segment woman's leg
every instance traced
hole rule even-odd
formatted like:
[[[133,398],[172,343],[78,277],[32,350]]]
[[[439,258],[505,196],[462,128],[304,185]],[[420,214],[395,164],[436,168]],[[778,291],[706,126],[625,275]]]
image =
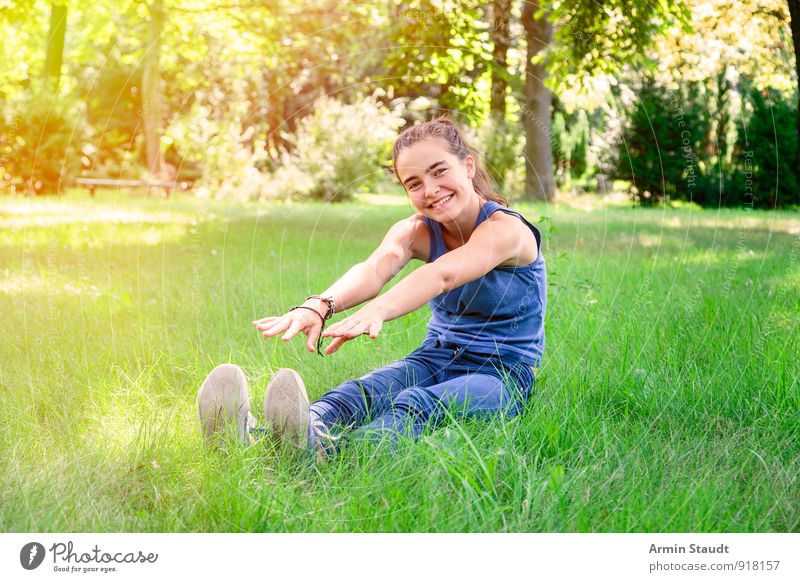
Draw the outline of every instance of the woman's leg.
[[[426,386],[414,385],[400,392],[386,411],[372,422],[348,435],[348,440],[367,439],[377,441],[387,436],[395,440],[400,435],[417,437],[426,425],[435,426],[451,415],[457,418],[474,417],[487,417],[501,412],[513,417],[520,412],[528,387],[518,387],[512,378],[503,379],[495,374],[475,373],[455,377],[441,383]]]
[[[402,360],[397,361],[367,374],[358,379],[345,382],[323,396],[311,405],[312,415],[318,417],[327,427],[352,425],[359,426],[385,411],[400,392],[411,386],[430,386],[436,383],[435,370],[431,370],[422,347]]]

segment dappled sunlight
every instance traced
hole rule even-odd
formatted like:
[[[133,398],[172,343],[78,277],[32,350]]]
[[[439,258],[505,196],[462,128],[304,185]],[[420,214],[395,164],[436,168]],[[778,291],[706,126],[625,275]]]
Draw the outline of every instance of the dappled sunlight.
[[[191,234],[196,234],[199,223],[195,220],[170,222],[166,221],[154,224],[146,221],[139,223],[132,222],[124,223],[104,223],[100,221],[90,227],[77,221],[48,224],[39,222],[37,217],[33,217],[28,226],[12,228],[0,227],[0,246],[17,246],[22,239],[24,248],[51,248],[56,255],[66,250],[89,251],[110,245],[153,246],[180,242],[183,238]]]
[[[374,206],[407,206],[411,209],[411,205],[407,196],[403,195],[381,194],[357,193],[359,194],[354,194],[354,199],[358,202]]]
[[[161,209],[151,210],[142,208],[49,201],[43,202],[13,200],[0,202],[0,227],[5,229],[40,228],[70,224],[139,224],[143,223],[158,224],[187,224],[217,219],[217,214],[198,208],[197,213],[175,212]]]
[[[147,465],[152,469],[159,469],[158,452],[161,446],[174,441],[177,434],[183,435],[191,423],[189,418],[194,412],[193,406],[184,406],[185,402],[181,398],[181,405],[177,407],[175,394],[166,393],[160,375],[154,373],[155,368],[146,368],[135,374],[129,375],[116,366],[117,378],[104,386],[87,410],[85,417],[86,423],[82,438],[84,447],[101,450],[117,459],[126,459]]]
[[[49,272],[43,275],[39,273],[25,274],[6,269],[1,273],[0,282],[0,294],[25,296],[27,294],[42,294],[52,296],[79,297],[94,300],[107,296],[114,300],[123,301],[123,297],[108,292],[106,288],[96,285],[97,281],[91,281],[85,277],[77,280],[54,272]]]
[[[660,247],[663,243],[663,237],[647,234],[638,234],[636,241],[637,246],[645,248]]]
[[[760,213],[756,215],[743,213],[735,214],[728,210],[723,211],[721,216],[713,210],[706,210],[680,216],[672,216],[660,223],[667,227],[677,229],[698,228],[715,229],[763,231],[787,234],[794,236],[800,235],[800,219],[793,218],[791,214],[782,212],[767,216]]]
[[[610,207],[631,207],[631,201],[630,195],[622,191],[612,191],[604,194],[588,193],[560,192],[553,202],[553,206],[555,210],[569,209],[590,212],[604,209]]]

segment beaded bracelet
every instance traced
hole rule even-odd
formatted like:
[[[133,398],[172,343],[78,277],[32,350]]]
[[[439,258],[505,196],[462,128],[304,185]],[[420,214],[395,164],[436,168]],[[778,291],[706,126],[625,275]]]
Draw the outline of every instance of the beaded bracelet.
[[[312,311],[316,314],[321,318],[322,325],[319,336],[316,343],[316,352],[319,356],[323,356],[321,350],[322,336],[322,332],[325,326],[326,320],[317,310],[310,307],[299,305],[301,306],[293,306],[288,310],[291,311],[297,309],[306,309]]]
[[[324,316],[324,320],[330,319],[334,314],[336,305],[335,300],[333,296],[328,296],[326,297],[318,295],[311,295],[306,298],[306,300],[313,299],[318,299],[327,303],[327,310]]]

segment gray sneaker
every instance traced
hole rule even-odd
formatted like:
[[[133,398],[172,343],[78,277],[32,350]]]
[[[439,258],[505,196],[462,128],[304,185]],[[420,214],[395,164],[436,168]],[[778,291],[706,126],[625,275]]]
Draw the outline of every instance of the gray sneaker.
[[[264,411],[265,419],[272,432],[280,442],[287,443],[299,449],[303,449],[315,455],[318,460],[325,460],[332,450],[335,441],[341,437],[331,435],[322,421],[311,413],[308,396],[303,380],[297,372],[289,368],[283,368],[278,370],[268,384],[264,399]]]
[[[250,413],[250,404],[246,377],[239,366],[231,364],[222,364],[213,369],[205,380],[198,393],[197,400],[198,412],[202,434],[209,444],[218,444],[221,439],[227,436],[244,445],[251,443],[250,428],[255,427],[255,419]]]

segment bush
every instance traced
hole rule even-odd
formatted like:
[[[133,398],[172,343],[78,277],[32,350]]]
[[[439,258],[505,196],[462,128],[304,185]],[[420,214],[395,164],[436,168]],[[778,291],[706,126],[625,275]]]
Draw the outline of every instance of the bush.
[[[733,163],[734,167],[725,189],[723,203],[732,204],[751,204],[755,207],[791,206],[800,204],[800,169],[797,164],[798,140],[795,121],[796,109],[774,89],[757,90],[753,88],[749,93],[749,107],[752,111],[744,131],[739,132],[734,152]]]
[[[212,91],[198,91],[186,115],[174,117],[161,140],[167,147],[166,154],[176,161],[179,173],[184,176],[188,174],[198,179],[194,189],[199,197],[211,197],[219,199],[252,200],[261,197],[264,187],[265,176],[262,171],[267,155],[263,139],[257,139],[255,128],[244,121],[252,104],[241,94],[228,95]]]
[[[79,147],[81,143],[83,123],[76,121],[75,109],[62,99],[48,99],[41,97],[35,97],[10,108],[7,117],[0,116],[0,191],[7,193],[21,193],[38,195],[58,193],[77,173],[80,161]]]
[[[266,189],[261,198],[286,197],[332,201],[341,201],[351,198],[354,191],[370,191],[385,177],[385,167],[391,162],[391,149],[399,129],[405,123],[398,110],[391,111],[371,98],[366,98],[355,104],[347,105],[325,96],[318,101],[313,114],[299,122],[297,130],[290,140],[293,147],[290,153],[282,153],[280,166],[266,179]]]
[[[618,144],[619,154],[615,172],[616,177],[632,182],[631,194],[644,205],[651,205],[664,200],[675,199],[694,200],[704,164],[702,143],[709,130],[707,120],[699,114],[695,104],[676,93],[671,93],[649,81],[641,89],[634,110]]]
[[[589,146],[591,135],[588,117],[585,111],[580,110],[570,113],[558,109],[553,115],[552,130],[554,173],[556,182],[561,189],[570,190],[577,186],[585,185],[587,179],[596,173],[596,167],[590,157]]]
[[[512,197],[520,191],[520,187],[524,188],[524,167],[522,153],[522,134],[517,127],[507,123],[499,123],[490,118],[478,128],[472,144],[478,151],[483,153],[486,169],[503,195],[507,197]],[[519,175],[523,176],[521,181]]]

